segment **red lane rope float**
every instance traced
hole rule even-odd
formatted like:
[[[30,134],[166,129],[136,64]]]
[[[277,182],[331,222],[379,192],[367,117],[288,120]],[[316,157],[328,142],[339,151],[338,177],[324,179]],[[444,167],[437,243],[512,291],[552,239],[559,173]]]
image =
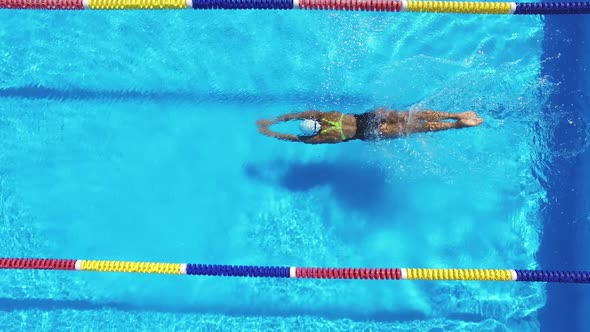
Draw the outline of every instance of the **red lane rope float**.
[[[397,268],[372,268],[368,269],[364,268],[307,268],[297,267],[295,270],[295,277],[300,278],[327,279],[360,279],[379,280],[383,279],[387,280],[394,279],[400,280],[402,276],[401,269]]]
[[[36,269],[59,270],[75,270],[76,260],[60,259],[22,259],[6,258],[2,258],[0,261],[0,269]]]
[[[337,10],[360,11],[374,11],[401,12],[403,4],[401,0],[299,0],[299,9],[320,10]]]
[[[0,8],[15,9],[55,9],[60,10],[75,9],[79,10],[84,9],[83,0],[0,0]]]

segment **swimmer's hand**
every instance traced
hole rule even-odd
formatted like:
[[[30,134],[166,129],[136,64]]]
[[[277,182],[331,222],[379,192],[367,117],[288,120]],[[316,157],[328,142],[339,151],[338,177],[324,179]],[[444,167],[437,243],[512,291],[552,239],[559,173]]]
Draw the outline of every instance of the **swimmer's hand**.
[[[274,121],[261,119],[262,120],[258,120],[257,123],[258,131],[262,134],[266,135],[273,136],[272,133],[273,134],[269,127],[275,122],[272,122]]]
[[[262,129],[267,128],[274,122],[270,120],[261,119],[257,121],[257,125],[259,129]]]

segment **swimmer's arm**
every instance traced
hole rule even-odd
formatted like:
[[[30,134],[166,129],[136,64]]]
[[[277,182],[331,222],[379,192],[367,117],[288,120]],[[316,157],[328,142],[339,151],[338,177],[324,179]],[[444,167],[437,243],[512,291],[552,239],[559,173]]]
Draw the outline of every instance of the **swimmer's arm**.
[[[313,110],[309,110],[311,111],[307,111],[298,113],[294,113],[286,114],[278,117],[273,121],[277,122],[280,122],[293,120],[298,119],[317,119],[321,116],[319,115],[323,112]]]
[[[276,122],[268,120],[259,120],[257,123],[259,132],[264,135],[275,138],[283,140],[298,142],[302,141],[301,140],[300,136],[289,134],[283,134],[277,133],[269,129],[269,126]]]

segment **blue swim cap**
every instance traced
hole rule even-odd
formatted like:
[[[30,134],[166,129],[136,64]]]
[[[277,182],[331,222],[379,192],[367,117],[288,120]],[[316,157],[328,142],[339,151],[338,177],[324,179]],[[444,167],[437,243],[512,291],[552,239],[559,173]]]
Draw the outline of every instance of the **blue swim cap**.
[[[304,119],[300,124],[300,128],[303,133],[304,136],[311,136],[315,135],[320,131],[321,127],[320,123],[318,121],[309,119]]]

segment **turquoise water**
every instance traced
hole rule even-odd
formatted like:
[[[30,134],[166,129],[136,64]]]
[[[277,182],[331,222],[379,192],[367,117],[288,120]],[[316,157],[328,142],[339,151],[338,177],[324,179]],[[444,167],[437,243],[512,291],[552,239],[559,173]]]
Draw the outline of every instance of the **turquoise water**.
[[[539,17],[521,17],[315,12],[17,12],[3,11],[0,18],[0,213],[0,256],[136,260],[225,264],[461,268],[536,268],[542,230],[541,207],[546,199],[542,173],[550,154],[545,142],[554,119],[542,117],[544,99],[555,83],[540,76],[543,26]],[[538,311],[546,302],[545,285],[520,283],[267,280],[37,271],[0,271],[0,330],[222,330],[226,329],[337,330],[539,330]],[[357,142],[326,146],[310,146],[272,140],[257,133],[255,120],[310,108],[358,113],[380,106],[404,110],[426,108],[455,112],[474,109],[486,122],[480,127],[373,143]]]

